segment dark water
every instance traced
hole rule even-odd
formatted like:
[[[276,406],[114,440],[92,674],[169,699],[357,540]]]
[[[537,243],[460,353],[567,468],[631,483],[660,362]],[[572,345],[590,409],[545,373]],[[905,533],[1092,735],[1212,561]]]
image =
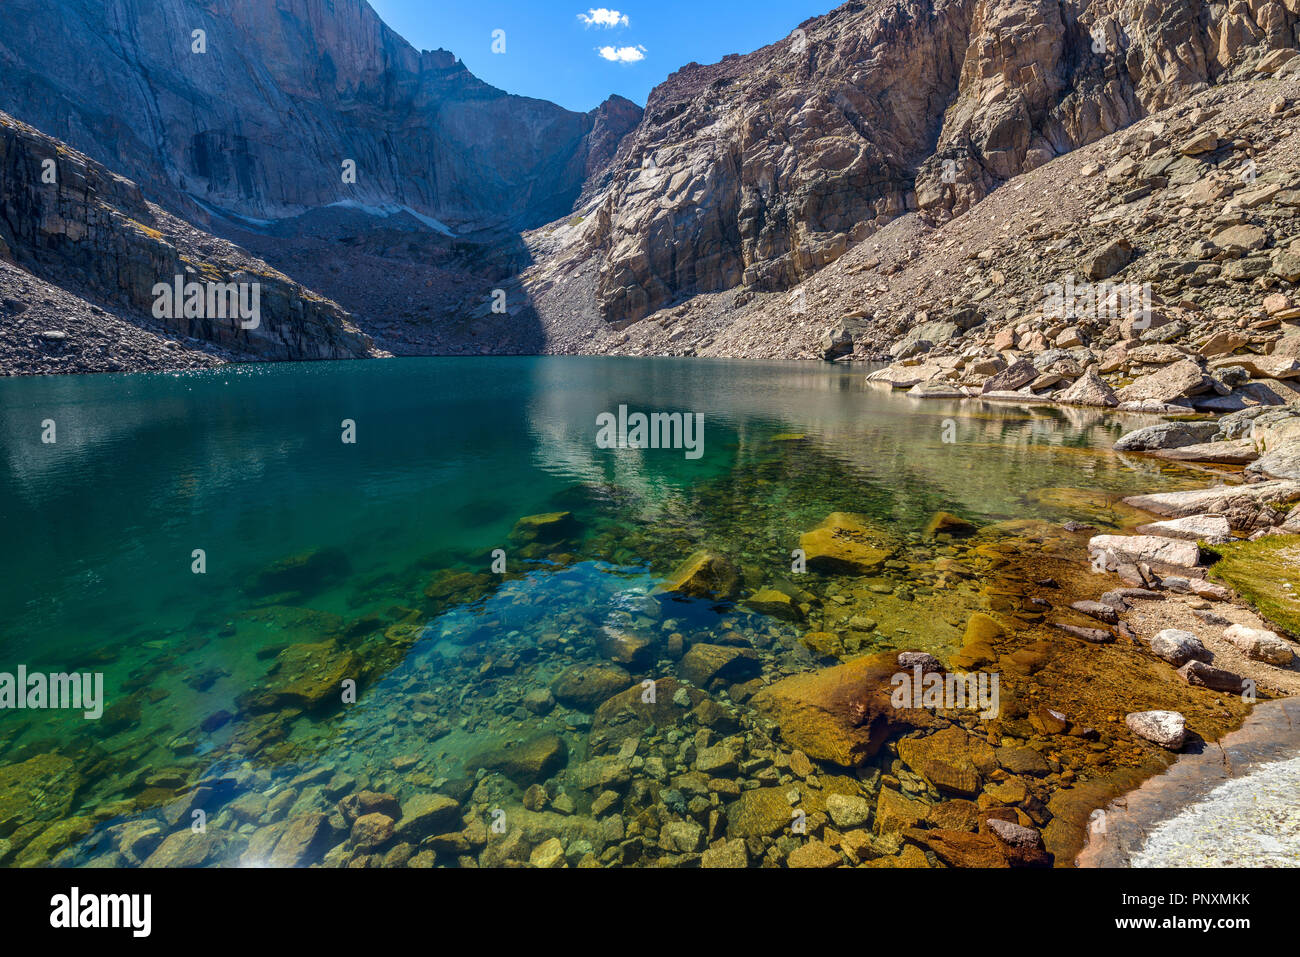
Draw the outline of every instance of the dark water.
[[[922,402],[869,387],[861,370],[792,363],[574,359],[463,359],[240,368],[201,374],[0,380],[0,670],[102,671],[108,712],[98,723],[66,711],[0,711],[0,861],[39,864],[69,845],[59,863],[132,863],[104,833],[130,819],[158,820],[162,831],[185,826],[156,815],[200,780],[222,779],[222,795],[281,794],[284,809],[239,817],[212,804],[213,821],[247,841],[270,819],[331,807],[334,794],[365,787],[406,795],[443,789],[464,798],[478,755],[544,729],[565,737],[571,764],[579,764],[591,715],[563,705],[541,716],[521,704],[569,665],[601,661],[597,638],[607,626],[679,634],[687,645],[731,632],[764,650],[772,675],[814,666],[796,637],[812,625],[772,620],[735,606],[660,601],[650,593],[672,568],[699,547],[722,552],[743,569],[746,592],[787,583],[798,537],[833,511],[858,512],[914,546],[928,517],[942,508],[982,525],[1008,519],[1077,517],[1055,488],[1115,494],[1173,486],[1178,477],[1138,471],[1106,450],[1126,426],[1095,413]],[[365,671],[358,701],[308,714],[251,712],[246,701],[287,645],[327,642],[355,648]],[[601,449],[596,444],[596,416],[619,408],[704,414],[704,455],[692,460],[680,449]],[[915,606],[916,616],[880,609],[880,626],[861,646],[905,640],[941,651],[953,636],[940,611],[927,635],[927,589],[913,592],[901,568],[894,603]],[[542,547],[510,535],[521,516],[571,511],[565,540]],[[274,563],[323,555],[293,577],[259,578]],[[504,548],[509,575],[491,575],[492,550]],[[33,757],[55,780],[27,786]],[[385,644],[382,633],[400,622],[408,640]],[[356,444],[341,442],[343,420],[355,422]],[[56,423],[57,443],[41,442],[44,421]],[[664,655],[634,676],[672,666]],[[192,570],[198,549],[205,555],[205,574]],[[424,588],[451,581],[432,598]]]

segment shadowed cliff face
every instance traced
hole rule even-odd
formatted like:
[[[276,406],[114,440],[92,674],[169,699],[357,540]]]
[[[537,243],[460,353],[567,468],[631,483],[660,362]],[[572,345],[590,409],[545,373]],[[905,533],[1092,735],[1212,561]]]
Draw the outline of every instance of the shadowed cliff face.
[[[450,52],[419,52],[384,25],[365,0],[7,0],[0,9],[0,106],[137,181],[149,196],[188,213],[197,212],[184,198],[246,217],[277,220],[339,202],[381,207],[404,206],[452,225],[534,226],[569,212],[585,180],[640,115],[635,105],[616,99],[590,114],[574,113],[544,101],[508,95],[474,78]],[[355,162],[356,183],[344,182],[343,164]]]
[[[862,0],[806,23],[789,38],[754,53],[709,66],[688,65],[653,92],[640,126],[624,140],[614,164],[588,186],[585,230],[566,256],[599,260],[596,296],[600,313],[610,322],[637,320],[683,297],[742,285],[767,292],[793,287],[906,210],[920,209],[937,220],[964,212],[1005,181],[1226,79],[1278,49],[1297,46],[1300,0],[1256,0],[1227,4],[1184,0]]]
[[[148,202],[135,184],[0,111],[0,264],[19,266],[25,282],[41,281],[95,300],[119,305],[138,316],[152,316],[151,327],[214,345],[232,357],[249,360],[351,359],[375,355],[373,345],[338,305],[315,294],[234,245],[200,232]],[[13,368],[33,368],[40,349],[22,351],[21,335],[6,323],[5,353]],[[187,309],[180,296],[160,312],[160,286],[173,288],[177,279],[202,290],[204,301]],[[77,325],[71,315],[49,317],[59,325]],[[14,304],[7,298],[0,312],[7,316]],[[84,358],[83,368],[96,366],[92,358]],[[239,305],[252,308],[246,316],[239,312]]]

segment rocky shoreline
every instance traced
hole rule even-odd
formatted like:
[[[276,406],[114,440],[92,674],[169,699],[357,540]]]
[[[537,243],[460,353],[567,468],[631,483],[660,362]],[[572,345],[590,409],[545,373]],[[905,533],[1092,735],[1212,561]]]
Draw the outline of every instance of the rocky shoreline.
[[[1213,746],[1188,753],[1167,771],[1107,806],[1093,818],[1087,846],[1075,862],[1080,867],[1170,866],[1259,866],[1263,862],[1286,866],[1294,862],[1287,854],[1293,850],[1277,840],[1295,834],[1278,819],[1288,812],[1293,790],[1280,791],[1272,803],[1267,800],[1264,779],[1285,762],[1293,762],[1300,749],[1300,712],[1294,699],[1285,699],[1259,704],[1240,729],[1225,736]],[[1215,841],[1197,840],[1197,833],[1183,833],[1180,850],[1167,848],[1148,865],[1148,845],[1154,836],[1161,844],[1168,843],[1161,829],[1185,816],[1202,811],[1231,782],[1250,785],[1254,793],[1251,804],[1261,812],[1255,827],[1242,831],[1243,815],[1230,806],[1210,820]]]

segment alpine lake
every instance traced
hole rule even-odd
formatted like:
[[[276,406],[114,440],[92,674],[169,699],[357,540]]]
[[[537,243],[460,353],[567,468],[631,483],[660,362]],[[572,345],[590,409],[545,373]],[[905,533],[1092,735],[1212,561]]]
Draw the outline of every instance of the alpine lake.
[[[1173,760],[1122,732],[1125,711],[1176,706],[1207,740],[1240,723],[1248,705],[1199,697],[1118,643],[1090,646],[1052,627],[1071,603],[1105,591],[1087,562],[1087,538],[1147,521],[1122,496],[1205,485],[1203,471],[1112,453],[1117,437],[1149,421],[1088,410],[919,400],[866,383],[864,367],[670,359],[478,358],[231,367],[196,373],[0,380],[0,672],[102,675],[102,715],[49,706],[0,710],[0,864],[11,866],[982,866],[982,820],[991,815],[1041,829],[1052,861],[1066,864],[1082,844],[1089,812]],[[998,675],[998,710],[878,707],[902,652],[927,652],[949,669]],[[623,409],[695,418],[700,449],[636,447],[597,436]]]

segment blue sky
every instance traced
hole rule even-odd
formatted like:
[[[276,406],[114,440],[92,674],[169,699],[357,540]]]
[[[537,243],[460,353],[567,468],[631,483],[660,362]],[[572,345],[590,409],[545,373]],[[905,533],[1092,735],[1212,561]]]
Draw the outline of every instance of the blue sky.
[[[840,0],[641,0],[602,7],[552,0],[369,0],[385,22],[419,49],[443,48],[455,53],[476,76],[508,92],[547,99],[573,110],[589,111],[614,92],[644,105],[649,90],[687,62],[713,63],[730,53],[746,53],[786,36],[805,20],[833,9]],[[493,31],[505,31],[505,54],[493,54]]]

